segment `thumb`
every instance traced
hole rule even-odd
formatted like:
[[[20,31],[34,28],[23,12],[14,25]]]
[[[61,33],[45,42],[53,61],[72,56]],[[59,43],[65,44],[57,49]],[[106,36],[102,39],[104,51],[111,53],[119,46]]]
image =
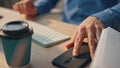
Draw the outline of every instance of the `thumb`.
[[[68,49],[74,46],[74,42],[73,41],[69,41],[66,45],[67,50]]]

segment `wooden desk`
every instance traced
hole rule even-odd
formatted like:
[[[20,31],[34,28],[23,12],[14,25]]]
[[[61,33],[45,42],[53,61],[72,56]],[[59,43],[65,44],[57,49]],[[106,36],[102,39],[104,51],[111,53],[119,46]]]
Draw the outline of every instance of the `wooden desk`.
[[[59,44],[53,45],[53,46],[48,48],[44,48],[40,46],[33,42],[32,43],[31,59],[31,66],[28,68],[55,68],[51,63],[52,60],[56,57],[62,53],[66,50],[65,44],[68,42],[66,41],[64,42],[63,42]],[[42,19],[44,18],[40,19],[42,18],[40,17],[37,18],[32,21],[38,22],[40,24],[45,25],[45,26],[53,29],[59,32],[63,33],[67,35],[72,36],[73,33],[76,28],[76,26],[74,25],[69,24],[58,21],[57,21],[50,19]],[[21,18],[20,14],[14,11],[0,7],[0,15],[4,16],[3,17],[3,19],[0,19],[0,26],[1,26],[6,22],[12,20],[20,20]],[[8,68],[8,67],[5,60],[3,50],[2,52],[1,44],[0,46],[0,68]]]

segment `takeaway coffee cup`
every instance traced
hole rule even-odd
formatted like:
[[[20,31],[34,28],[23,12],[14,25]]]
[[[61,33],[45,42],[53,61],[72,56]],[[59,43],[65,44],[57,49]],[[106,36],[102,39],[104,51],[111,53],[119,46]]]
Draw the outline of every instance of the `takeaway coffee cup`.
[[[4,52],[7,63],[8,64],[10,68],[25,68],[29,65],[30,61],[31,47],[31,42],[33,31],[33,30],[29,25],[27,22],[23,21],[11,21],[7,23],[2,26],[0,33],[0,40],[1,44],[3,47]]]

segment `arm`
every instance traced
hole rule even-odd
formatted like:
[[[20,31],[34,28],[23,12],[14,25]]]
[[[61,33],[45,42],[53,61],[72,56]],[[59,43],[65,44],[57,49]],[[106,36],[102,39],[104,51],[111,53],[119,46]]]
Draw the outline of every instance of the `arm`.
[[[35,3],[34,3],[38,10],[38,13],[39,15],[49,12],[50,10],[51,9],[56,5],[59,0],[36,0]]]
[[[73,34],[73,36],[69,42],[68,41],[67,48],[69,48],[74,45],[73,51],[72,55],[73,53],[73,56],[78,56],[80,52],[79,51],[81,47],[82,43],[84,39],[84,38],[88,38],[88,42],[90,51],[91,58],[95,57],[94,56],[95,50],[97,46],[96,46],[100,38],[100,35],[103,29],[106,27],[110,26],[111,27],[119,31],[120,31],[120,4],[118,4],[116,5],[111,8],[109,8],[103,11],[97,13],[90,16],[81,23],[78,27],[75,32],[75,34]],[[105,27],[104,26],[105,24]]]
[[[99,18],[107,28],[108,26],[113,28],[119,31],[120,31],[120,3],[116,5],[103,11],[97,13],[92,15],[93,16],[95,16]]]
[[[35,2],[35,6],[32,0],[22,0],[13,5],[14,10],[18,11],[20,14],[24,14],[25,15],[25,19],[31,19],[37,16],[38,15],[40,15],[50,11],[50,9],[54,7],[59,0],[36,0]]]

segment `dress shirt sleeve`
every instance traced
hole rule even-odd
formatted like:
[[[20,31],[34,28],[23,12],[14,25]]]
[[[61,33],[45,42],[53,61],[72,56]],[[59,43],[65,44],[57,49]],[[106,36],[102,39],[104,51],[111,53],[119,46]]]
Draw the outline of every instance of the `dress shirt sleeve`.
[[[56,5],[59,0],[35,0],[34,4],[38,9],[38,15],[40,15],[44,14],[48,12]]]
[[[113,28],[119,31],[120,31],[120,3],[118,3],[118,4],[110,8],[106,9],[105,10],[92,15],[93,16],[95,16],[99,18],[107,28],[108,26]]]

